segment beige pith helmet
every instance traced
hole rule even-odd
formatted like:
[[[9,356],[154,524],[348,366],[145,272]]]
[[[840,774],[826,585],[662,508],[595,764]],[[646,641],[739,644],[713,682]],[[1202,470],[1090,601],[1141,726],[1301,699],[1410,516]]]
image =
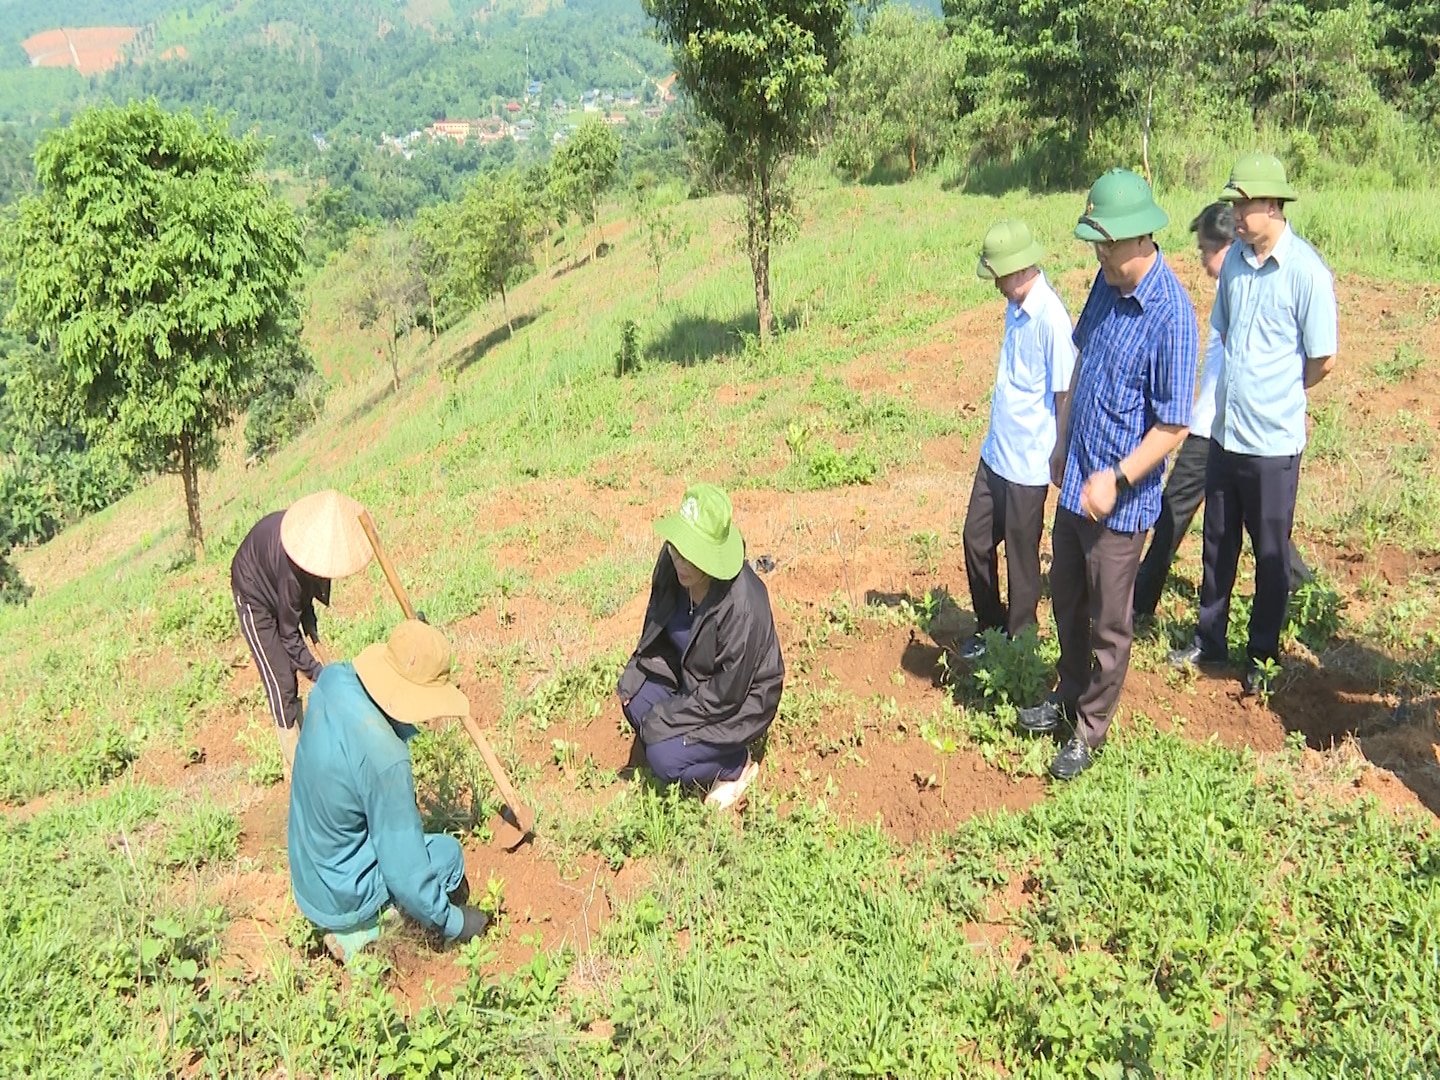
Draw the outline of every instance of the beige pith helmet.
[[[359,572],[367,566],[374,552],[358,519],[364,508],[355,500],[333,489],[327,489],[302,497],[288,508],[281,521],[281,543],[290,559],[303,570],[317,577],[331,579],[343,578]]]

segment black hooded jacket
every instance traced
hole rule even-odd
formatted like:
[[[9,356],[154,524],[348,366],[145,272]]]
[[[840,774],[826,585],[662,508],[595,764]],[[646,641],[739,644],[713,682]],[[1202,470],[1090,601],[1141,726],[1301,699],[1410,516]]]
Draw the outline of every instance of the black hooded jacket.
[[[639,643],[621,675],[617,690],[622,699],[632,698],[648,678],[678,689],[676,696],[653,708],[641,721],[643,742],[650,743],[681,736],[724,745],[747,744],[765,733],[776,714],[783,687],[784,667],[767,590],[748,563],[733,581],[715,580],[695,613],[691,639],[681,656],[664,627],[679,604],[689,602],[667,550],[663,549],[653,571],[651,592]]]
[[[232,591],[253,609],[268,613],[274,621],[278,635],[295,670],[304,673],[312,682],[319,676],[321,666],[301,638],[302,627],[317,642],[315,599],[329,606],[331,581],[305,572],[290,559],[281,542],[281,521],[285,511],[276,511],[264,517],[251,529],[238,548],[231,565]]]

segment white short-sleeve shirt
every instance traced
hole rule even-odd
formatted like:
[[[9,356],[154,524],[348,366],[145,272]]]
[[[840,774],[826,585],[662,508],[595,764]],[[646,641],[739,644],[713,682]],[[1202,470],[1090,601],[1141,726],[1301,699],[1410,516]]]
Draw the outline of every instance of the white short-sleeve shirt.
[[[1022,304],[1008,303],[988,432],[981,450],[981,458],[996,474],[1013,483],[1028,486],[1044,486],[1050,483],[1049,460],[1055,444],[1055,394],[1068,392],[1076,356],[1070,315],[1042,273],[1032,286]]]
[[[1201,361],[1197,383],[1197,391],[1189,431],[1189,436],[1210,439],[1216,408],[1216,393],[1224,362],[1224,343],[1218,331],[1212,326],[1209,330],[1206,348]]]

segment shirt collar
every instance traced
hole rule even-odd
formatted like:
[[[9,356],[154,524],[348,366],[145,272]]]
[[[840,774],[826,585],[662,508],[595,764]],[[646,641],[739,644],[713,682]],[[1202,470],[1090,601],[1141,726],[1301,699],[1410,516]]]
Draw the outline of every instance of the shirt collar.
[[[1276,260],[1277,266],[1287,261],[1290,251],[1294,243],[1294,235],[1290,225],[1287,221],[1280,237],[1267,258]],[[1257,261],[1253,246],[1246,242],[1241,250],[1245,261],[1254,269],[1260,269],[1265,263]]]
[[[1151,301],[1155,300],[1163,294],[1161,280],[1165,265],[1163,253],[1156,243],[1156,258],[1154,263],[1133,292],[1125,298],[1134,300],[1143,311]]]
[[[1043,298],[1041,289],[1048,290],[1049,286],[1043,271],[1039,271],[1037,279],[1031,287],[1022,303],[1017,308],[1031,319],[1035,318],[1041,313]]]

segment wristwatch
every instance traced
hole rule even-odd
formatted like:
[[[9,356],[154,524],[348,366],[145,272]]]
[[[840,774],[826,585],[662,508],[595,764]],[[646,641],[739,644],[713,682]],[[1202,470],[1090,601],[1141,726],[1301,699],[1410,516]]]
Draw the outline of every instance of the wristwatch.
[[[1133,485],[1124,473],[1119,464],[1116,464],[1112,469],[1116,484],[1117,496],[1122,495],[1131,489]]]

